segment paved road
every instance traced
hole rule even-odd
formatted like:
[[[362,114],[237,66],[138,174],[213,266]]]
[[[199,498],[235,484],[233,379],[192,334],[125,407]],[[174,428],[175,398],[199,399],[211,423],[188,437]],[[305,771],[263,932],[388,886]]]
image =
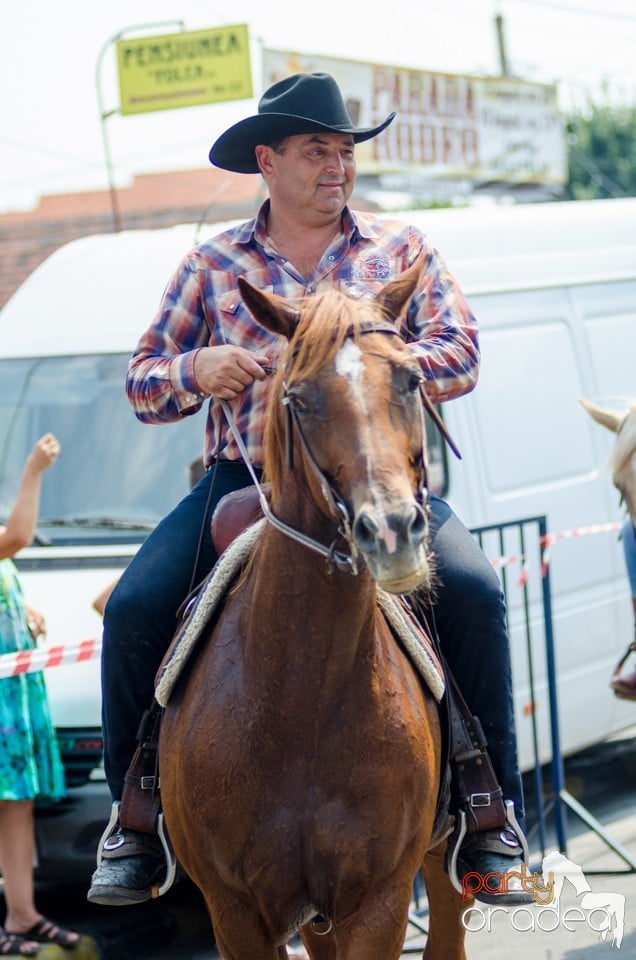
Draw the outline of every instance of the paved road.
[[[592,927],[599,927],[606,914],[597,911],[593,916],[569,882],[564,884],[558,916],[553,912],[540,916],[538,906],[512,916],[510,910],[488,915],[487,909],[471,918],[466,939],[468,960],[603,960],[636,958],[636,875],[616,851],[617,846],[633,863],[636,856],[636,729],[629,735],[566,760],[566,788],[582,805],[586,819],[595,817],[598,833],[566,806],[568,859],[580,867],[594,897],[620,903],[624,897],[624,919],[621,945],[602,940]],[[69,922],[87,936],[79,951],[73,951],[74,960],[219,960],[211,941],[207,919],[198,891],[182,883],[157,903],[122,909],[92,907],[84,902],[84,891],[41,891],[40,907],[58,919]],[[426,938],[419,927],[426,925],[425,897],[420,904],[421,913],[418,927],[409,927],[403,959],[419,957]],[[547,774],[542,805],[546,812],[545,851],[557,850],[550,805],[552,794]],[[525,778],[531,825],[537,823],[536,807],[533,803],[534,777]],[[543,849],[535,829],[530,835],[533,868],[541,862]],[[69,953],[48,947],[40,953],[40,960],[68,960]]]

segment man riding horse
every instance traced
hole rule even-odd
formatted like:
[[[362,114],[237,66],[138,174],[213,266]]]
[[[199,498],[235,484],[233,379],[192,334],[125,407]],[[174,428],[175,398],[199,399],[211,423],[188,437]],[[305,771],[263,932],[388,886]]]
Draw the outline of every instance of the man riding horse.
[[[238,295],[238,279],[242,274],[254,286],[291,298],[309,297],[333,286],[355,298],[374,297],[385,283],[421,259],[425,265],[401,331],[421,369],[428,398],[436,404],[468,393],[478,381],[479,353],[476,321],[455,279],[428,238],[411,225],[353,211],[348,205],[356,181],[355,145],[379,135],[395,119],[392,113],[376,126],[354,127],[336,81],[325,73],[292,75],[269,88],[260,100],[257,114],[237,123],[219,137],[210,151],[211,162],[222,169],[264,177],[269,196],[254,219],[212,238],[187,254],[167,287],[155,318],[141,338],[130,362],[126,389],[137,418],[149,424],[175,421],[197,412],[206,401],[205,476],[148,537],[114,589],[105,610],[102,665],[105,772],[115,803],[121,799],[141,717],[152,700],[155,674],[177,627],[178,611],[193,585],[203,580],[217,561],[209,530],[213,509],[226,493],[253,483],[223,412],[222,401],[229,401],[247,454],[260,478],[265,412],[271,377],[282,347],[279,339],[255,323]],[[506,614],[499,580],[476,542],[443,499],[430,496],[430,542],[439,579],[433,611],[444,655],[473,714],[478,715],[503,798],[512,802],[518,819],[523,817],[523,795],[517,759]],[[87,898],[95,903],[130,904],[149,899],[165,871],[163,849],[156,837],[119,823],[108,831]],[[523,846],[521,832],[505,822],[490,830],[470,832],[455,861],[459,880],[469,872],[498,877],[520,868]],[[493,903],[528,903],[528,896],[512,876],[477,895]],[[495,795],[478,793],[468,798],[468,818]]]

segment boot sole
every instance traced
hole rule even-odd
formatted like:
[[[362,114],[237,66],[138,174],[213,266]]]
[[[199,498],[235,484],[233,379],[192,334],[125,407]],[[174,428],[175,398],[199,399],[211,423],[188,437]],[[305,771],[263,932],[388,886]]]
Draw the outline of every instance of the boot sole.
[[[104,886],[92,886],[87,893],[87,900],[92,903],[110,906],[117,906],[132,905],[147,901],[153,898],[150,890],[135,890],[112,886]]]

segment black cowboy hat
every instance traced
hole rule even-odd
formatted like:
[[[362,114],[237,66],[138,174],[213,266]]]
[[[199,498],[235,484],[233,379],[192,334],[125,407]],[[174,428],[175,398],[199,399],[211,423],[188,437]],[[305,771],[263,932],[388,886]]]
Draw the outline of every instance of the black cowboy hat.
[[[288,136],[317,131],[352,134],[355,144],[375,137],[390,124],[396,115],[393,111],[378,127],[355,128],[334,77],[325,73],[293,74],[276,83],[265,92],[259,101],[257,114],[236,123],[218,138],[210,150],[209,157],[213,165],[238,173],[258,173],[259,169],[255,158],[254,149],[259,144],[270,143]]]

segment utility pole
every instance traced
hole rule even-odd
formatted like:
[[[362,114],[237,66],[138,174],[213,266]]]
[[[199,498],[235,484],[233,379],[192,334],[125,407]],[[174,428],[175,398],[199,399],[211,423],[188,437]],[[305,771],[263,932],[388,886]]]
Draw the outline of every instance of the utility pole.
[[[495,28],[499,61],[500,74],[505,77],[510,75],[506,51],[505,36],[504,19],[502,14],[498,13],[495,16]]]

